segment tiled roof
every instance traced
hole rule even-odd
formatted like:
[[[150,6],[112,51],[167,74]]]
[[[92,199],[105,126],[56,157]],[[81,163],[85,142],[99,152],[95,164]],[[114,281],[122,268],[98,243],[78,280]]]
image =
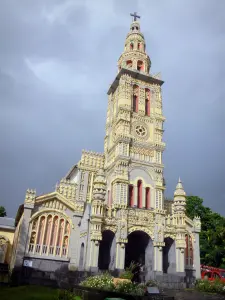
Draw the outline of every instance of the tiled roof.
[[[15,228],[15,219],[6,217],[0,217],[0,228]]]

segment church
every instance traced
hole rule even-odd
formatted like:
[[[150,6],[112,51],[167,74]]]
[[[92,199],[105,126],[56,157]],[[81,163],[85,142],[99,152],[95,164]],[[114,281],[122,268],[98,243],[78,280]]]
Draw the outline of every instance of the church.
[[[164,167],[162,157],[165,146],[163,139],[163,124],[165,120],[162,109],[162,98],[161,91],[163,82],[159,76],[151,74],[151,61],[146,51],[146,46],[144,36],[140,29],[139,16],[134,12],[130,29],[126,37],[123,51],[118,60],[118,72],[108,91],[108,103],[103,153],[83,150],[80,161],[72,167],[57,185],[55,191],[42,195],[37,195],[35,190],[27,189],[24,204],[20,206],[16,218],[16,226],[11,264],[11,268],[25,266],[38,270],[54,272],[62,267],[67,268],[71,271],[91,271],[96,272],[104,270],[125,270],[133,261],[143,264],[146,280],[167,274],[183,277],[190,271],[196,279],[200,277],[199,233],[201,229],[201,222],[197,216],[192,220],[185,215],[186,197],[180,178],[175,189],[173,201],[164,199],[165,183],[163,173]]]

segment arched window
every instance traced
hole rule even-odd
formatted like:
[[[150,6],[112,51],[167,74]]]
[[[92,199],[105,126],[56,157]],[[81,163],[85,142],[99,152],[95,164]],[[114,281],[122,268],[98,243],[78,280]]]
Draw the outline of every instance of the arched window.
[[[149,89],[145,89],[145,115],[150,116],[150,91]]]
[[[139,179],[137,184],[138,194],[138,200],[137,198],[138,202],[137,200],[138,204],[138,208],[142,208],[142,181],[140,180]]]
[[[150,189],[148,186],[146,189],[146,208],[149,209],[150,209],[151,205],[151,202]]]
[[[138,112],[138,108],[139,94],[139,87],[136,85],[134,85],[133,88],[133,110],[134,112]]]
[[[128,68],[132,68],[132,60],[128,60],[126,63],[127,67]]]
[[[130,43],[130,50],[133,50],[134,46],[133,43]]]
[[[138,43],[137,48],[139,51],[141,49],[141,45],[139,41]]]
[[[134,205],[134,189],[133,185],[129,185],[129,198],[128,205],[131,207],[135,206]]]
[[[68,241],[70,233],[70,225],[68,221],[64,217],[55,215],[47,214],[39,216],[32,221],[31,227],[31,231],[29,249],[30,253],[45,255],[54,255],[62,257],[67,257],[68,249]]]
[[[187,267],[192,267],[193,265],[193,246],[192,239],[190,235],[186,235],[185,237],[186,241],[185,258],[185,262]]]
[[[137,70],[140,71],[144,71],[144,65],[143,61],[140,61],[140,59],[137,63]]]

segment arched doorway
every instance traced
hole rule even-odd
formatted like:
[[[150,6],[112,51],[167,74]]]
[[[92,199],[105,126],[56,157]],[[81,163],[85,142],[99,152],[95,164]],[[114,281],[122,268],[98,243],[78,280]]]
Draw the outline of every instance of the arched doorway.
[[[128,235],[128,243],[126,244],[125,253],[125,267],[128,267],[132,261],[136,263],[140,263],[145,266],[148,262],[149,255],[150,253],[150,249],[152,245],[152,241],[149,235],[146,233],[142,231],[134,231]]]
[[[163,273],[175,273],[176,271],[176,253],[175,242],[172,238],[168,237],[164,239],[165,245],[163,249]]]
[[[102,239],[100,242],[99,251],[98,268],[101,270],[108,270],[112,262],[113,252],[114,249],[112,249],[113,243],[113,242],[115,235],[111,230],[106,230],[102,232]]]

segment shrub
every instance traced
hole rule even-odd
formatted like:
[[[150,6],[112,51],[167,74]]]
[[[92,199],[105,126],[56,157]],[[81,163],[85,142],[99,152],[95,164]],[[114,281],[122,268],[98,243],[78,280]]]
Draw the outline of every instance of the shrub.
[[[138,264],[136,264],[132,261],[129,267],[124,270],[126,271],[124,271],[120,274],[119,278],[123,279],[127,279],[132,280],[134,276],[135,272],[134,272],[136,268],[140,267],[140,265]]]
[[[119,278],[123,279],[127,279],[132,280],[134,275],[130,270],[126,270],[122,272],[119,276]]]
[[[153,280],[149,280],[148,282],[147,280],[146,286],[149,287],[158,287],[158,285],[157,281]]]
[[[107,290],[112,290],[114,289],[113,278],[110,274],[106,273],[102,273],[104,274],[93,276],[87,277],[84,281],[79,284],[82,286],[87,287],[100,289]]]
[[[144,295],[146,290],[146,286],[142,284],[135,284],[131,282],[119,282],[115,287],[115,291],[117,292],[124,293],[137,296],[142,296]]]
[[[75,296],[72,292],[65,290],[58,290],[58,293],[56,297],[55,296],[55,300],[82,300],[81,297],[77,296]]]
[[[225,283],[220,281],[220,280],[211,281],[207,280],[197,280],[195,285],[196,289],[203,292],[218,293],[225,294]]]

